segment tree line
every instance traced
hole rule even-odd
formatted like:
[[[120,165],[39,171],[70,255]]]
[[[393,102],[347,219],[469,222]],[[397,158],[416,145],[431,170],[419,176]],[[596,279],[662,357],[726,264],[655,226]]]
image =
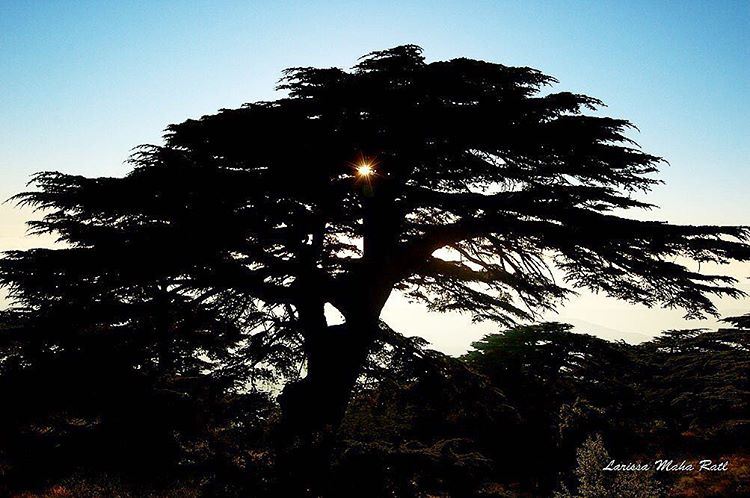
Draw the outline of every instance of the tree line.
[[[221,383],[222,371],[164,377],[150,370],[134,371],[121,362],[82,357],[37,359],[33,368],[4,364],[1,388],[4,409],[1,416],[4,492],[25,490],[38,496],[271,496],[297,492],[299,485],[315,481],[321,496],[553,496],[742,496],[747,492],[750,432],[750,346],[748,330],[731,326],[717,330],[672,330],[637,346],[572,332],[570,326],[560,322],[515,327],[485,337],[458,359],[428,349],[421,339],[403,337],[384,326],[382,332],[403,346],[396,350],[383,339],[371,353],[325,460],[313,458],[318,450],[302,445],[292,452],[276,444],[280,410],[273,384]],[[603,472],[610,459],[651,463],[658,458],[694,462],[706,458],[730,462],[726,472]]]

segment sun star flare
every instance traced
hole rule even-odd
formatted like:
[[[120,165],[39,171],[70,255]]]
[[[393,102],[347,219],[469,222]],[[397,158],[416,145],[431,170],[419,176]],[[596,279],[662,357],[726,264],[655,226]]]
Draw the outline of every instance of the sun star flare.
[[[373,175],[375,171],[374,170],[373,166],[370,164],[366,163],[364,164],[358,165],[356,169],[357,173],[360,177],[369,177]]]

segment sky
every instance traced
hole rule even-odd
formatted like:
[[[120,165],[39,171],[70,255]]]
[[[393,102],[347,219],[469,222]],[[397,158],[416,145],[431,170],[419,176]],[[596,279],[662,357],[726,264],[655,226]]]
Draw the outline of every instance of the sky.
[[[127,172],[126,158],[135,145],[160,142],[166,125],[249,102],[276,98],[275,85],[283,68],[298,66],[350,67],[365,53],[406,43],[422,45],[427,61],[466,57],[536,68],[560,80],[555,89],[589,94],[606,102],[605,114],[628,119],[639,128],[630,135],[646,150],[669,161],[658,177],[665,182],[646,197],[661,209],[641,216],[678,223],[750,224],[750,2],[634,1],[605,2],[507,1],[222,2],[159,1],[89,2],[0,0],[0,199],[21,191],[32,173],[49,169],[91,176],[120,176]],[[547,318],[571,322],[580,330],[636,342],[668,328],[715,326],[715,321],[683,321],[679,310],[647,309],[584,293]],[[455,355],[496,326],[472,325],[468,316],[432,316],[395,295],[388,303],[383,317],[399,331],[426,336],[437,348]],[[24,236],[24,221],[31,215],[6,203],[0,207],[0,251],[49,244],[49,240]],[[750,292],[750,265],[733,264],[724,270],[740,279],[740,287]],[[728,316],[750,310],[750,302],[720,301],[720,311]]]

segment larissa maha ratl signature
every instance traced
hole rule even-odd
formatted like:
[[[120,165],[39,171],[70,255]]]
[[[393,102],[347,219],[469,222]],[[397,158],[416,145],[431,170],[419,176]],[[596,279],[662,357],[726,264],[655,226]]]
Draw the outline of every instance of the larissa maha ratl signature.
[[[691,461],[683,460],[679,462],[669,459],[659,459],[651,463],[633,462],[619,462],[611,459],[603,469],[605,471],[646,471],[669,472],[723,472],[728,470],[729,466],[729,461],[716,461],[709,459],[704,459],[696,461]]]

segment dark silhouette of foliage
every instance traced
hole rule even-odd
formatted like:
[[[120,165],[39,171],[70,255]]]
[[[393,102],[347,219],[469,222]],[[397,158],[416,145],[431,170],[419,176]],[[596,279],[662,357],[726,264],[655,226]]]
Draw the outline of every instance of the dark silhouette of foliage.
[[[56,172],[39,173],[15,201],[41,210],[43,218],[30,222],[31,232],[55,234],[61,243],[54,248],[7,252],[0,262],[0,281],[14,304],[0,316],[0,396],[14,407],[3,415],[4,450],[20,483],[34,467],[19,465],[30,439],[55,450],[38,450],[62,466],[89,466],[103,444],[124,449],[118,460],[97,459],[102,468],[151,467],[142,451],[177,468],[202,465],[213,483],[230,482],[237,469],[257,466],[259,480],[241,485],[256,490],[284,483],[314,493],[337,481],[320,479],[336,454],[335,434],[353,394],[358,404],[390,382],[402,406],[426,406],[403,424],[430,428],[408,434],[425,451],[423,463],[447,448],[457,456],[473,454],[460,440],[480,441],[494,421],[508,417],[506,395],[526,422],[519,430],[541,445],[557,430],[542,406],[588,421],[581,433],[599,424],[604,407],[628,417],[633,386],[612,371],[630,354],[625,348],[574,335],[558,325],[516,330],[479,346],[465,360],[480,376],[393,333],[380,319],[381,310],[395,289],[437,311],[458,310],[508,327],[552,309],[576,288],[585,288],[631,302],[682,308],[690,318],[716,313],[710,296],[743,296],[728,276],[702,274],[676,261],[723,262],[750,259],[746,227],[684,226],[625,218],[614,212],[653,207],[636,197],[650,189],[661,158],[642,152],[626,135],[631,123],[593,113],[604,104],[586,95],[548,91],[556,80],[533,69],[462,59],[426,63],[419,47],[408,45],[365,55],[351,71],[295,67],[286,71],[279,86],[285,96],[169,126],[163,144],[139,147],[131,158],[132,170],[123,178],[89,178]],[[91,448],[79,446],[75,458],[58,439],[79,430],[91,435]],[[446,402],[471,406],[451,424],[438,427]],[[306,458],[310,472],[300,480],[262,478],[284,475]],[[394,440],[386,453],[401,461],[419,453]],[[500,459],[500,434],[489,436],[488,459]],[[343,324],[329,325],[324,309],[329,303],[343,315]],[[483,473],[476,470],[461,489],[478,488]],[[417,479],[430,489],[442,487],[423,471]],[[548,480],[525,476],[530,486],[549,487]],[[268,397],[283,384],[278,410]],[[227,434],[249,438],[240,451]],[[576,379],[583,370],[596,381],[585,385]],[[731,410],[742,410],[742,401],[727,402]],[[499,361],[493,352],[500,346],[507,349]]]
[[[402,337],[381,324],[382,338],[375,343],[337,435],[324,459],[317,447],[281,455],[270,437],[277,411],[262,395],[217,389],[215,378],[203,377],[203,389],[198,380],[174,378],[169,386],[97,357],[83,356],[66,365],[50,364],[51,373],[35,369],[4,376],[0,391],[9,408],[2,412],[4,473],[13,486],[68,490],[53,496],[149,496],[286,496],[311,479],[308,472],[318,472],[318,493],[324,496],[529,496],[550,496],[555,489],[578,491],[601,480],[611,490],[675,489],[678,496],[691,496],[691,488],[709,496],[743,496],[747,443],[749,349],[745,330],[673,331],[637,347],[570,332],[569,325],[550,323],[513,328],[480,340],[460,361],[424,348],[423,340]],[[618,477],[598,472],[594,461],[580,461],[581,452],[590,446],[592,434],[601,434],[598,445],[619,460],[636,460],[665,455],[697,460],[706,457],[732,460],[731,472],[713,475],[627,475]]]
[[[711,333],[700,330],[667,331],[661,336],[644,346],[642,356],[652,366],[649,373],[652,381],[648,389],[642,390],[642,394],[648,398],[648,404],[655,413],[664,418],[663,426],[674,433],[686,434],[708,450],[722,451],[729,446],[747,450],[750,439],[750,337],[746,330],[730,329],[722,329]]]
[[[482,454],[493,456],[493,451],[510,453],[523,462],[539,462],[546,472],[522,467],[511,473],[515,479],[526,479],[537,495],[549,495],[559,472],[577,466],[578,479],[568,479],[564,488],[574,489],[583,472],[588,483],[597,482],[616,496],[650,496],[635,490],[660,486],[645,474],[633,473],[618,478],[594,468],[591,459],[581,464],[581,450],[607,453],[601,440],[592,442],[590,434],[605,434],[608,448],[615,450],[618,461],[653,461],[658,458],[679,458],[695,461],[705,458],[732,460],[732,472],[704,478],[701,487],[716,486],[712,496],[743,496],[742,486],[738,486],[747,457],[748,419],[750,412],[750,392],[747,373],[750,369],[750,354],[747,331],[738,329],[668,331],[653,340],[637,346],[609,342],[582,334],[570,333],[568,325],[549,323],[517,328],[489,336],[474,344],[472,350],[463,357],[477,372],[488,376],[492,384],[504,393],[508,404],[516,408],[523,423],[509,431],[489,432],[478,440],[490,445],[482,448]],[[679,486],[679,475],[656,475],[666,486]],[[578,496],[598,496],[596,492],[579,490]],[[617,491],[633,486],[632,492]]]
[[[602,104],[594,98],[566,92],[544,94],[540,90],[556,81],[538,71],[466,59],[426,63],[417,46],[402,46],[364,56],[351,72],[336,69],[294,68],[286,71],[280,87],[288,96],[169,126],[164,145],[143,147],[132,156],[133,171],[124,178],[87,178],[57,173],[40,173],[32,181],[38,189],[17,196],[18,201],[46,210],[43,220],[32,222],[32,231],[57,234],[67,248],[10,252],[2,262],[0,280],[18,303],[37,310],[55,300],[81,299],[81,305],[130,306],[134,296],[200,304],[242,323],[246,330],[261,330],[272,341],[291,329],[302,336],[307,377],[287,388],[282,399],[289,424],[305,432],[339,420],[352,385],[377,334],[380,310],[395,288],[439,311],[461,310],[508,325],[552,307],[570,291],[552,278],[549,261],[563,271],[567,282],[632,302],[682,307],[690,317],[715,312],[709,294],[740,296],[728,277],[701,274],[673,261],[675,256],[718,262],[749,257],[746,228],[681,226],[627,219],[609,213],[612,209],[649,208],[630,194],[650,189],[660,158],[641,152],[623,133],[631,126],[628,121],[586,114]],[[343,326],[327,326],[324,303],[333,304],[347,320]],[[371,168],[366,176],[356,173],[359,162]],[[457,257],[438,257],[440,248],[447,249]],[[165,343],[176,337],[161,326]]]
[[[488,376],[492,384],[507,396],[510,404],[518,410],[522,423],[514,430],[513,457],[507,465],[513,465],[513,476],[525,479],[537,487],[551,486],[553,481],[536,482],[540,479],[554,479],[554,474],[539,474],[537,466],[529,466],[527,462],[534,460],[540,466],[552,466],[557,462],[572,458],[574,450],[584,436],[593,431],[607,429],[614,433],[613,421],[627,420],[633,414],[635,391],[628,381],[633,365],[627,346],[609,342],[589,335],[573,333],[569,324],[546,323],[537,325],[517,327],[502,334],[490,335],[472,345],[472,350],[462,357],[472,368]],[[501,458],[508,441],[505,432],[487,433],[486,438],[495,437],[496,459]]]
[[[729,323],[740,329],[750,329],[750,313],[741,316],[731,317],[725,318],[724,321]]]

